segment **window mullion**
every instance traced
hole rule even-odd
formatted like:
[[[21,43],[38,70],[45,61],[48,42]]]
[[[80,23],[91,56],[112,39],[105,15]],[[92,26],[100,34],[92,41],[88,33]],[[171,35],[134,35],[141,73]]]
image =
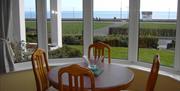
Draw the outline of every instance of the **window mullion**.
[[[139,16],[140,4],[140,0],[129,0],[129,30],[128,34],[129,38],[128,42],[129,40],[128,49],[128,60],[132,62],[136,62],[137,61],[138,47],[138,40],[139,24]]]
[[[180,47],[179,49],[180,45],[180,39],[179,41],[180,37],[180,1],[178,0],[178,4],[177,13],[177,18],[176,31],[176,39],[175,52],[175,60],[174,64],[175,70],[180,71],[180,55],[179,57],[180,53]]]

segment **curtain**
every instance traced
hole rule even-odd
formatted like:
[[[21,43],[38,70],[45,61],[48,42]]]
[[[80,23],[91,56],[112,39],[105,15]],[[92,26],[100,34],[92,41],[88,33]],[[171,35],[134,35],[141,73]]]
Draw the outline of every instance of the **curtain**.
[[[10,24],[12,9],[12,0],[0,0],[0,74],[10,72],[8,71],[12,71],[14,70],[14,66],[13,57],[11,52],[11,48],[10,44],[8,40],[10,28]]]

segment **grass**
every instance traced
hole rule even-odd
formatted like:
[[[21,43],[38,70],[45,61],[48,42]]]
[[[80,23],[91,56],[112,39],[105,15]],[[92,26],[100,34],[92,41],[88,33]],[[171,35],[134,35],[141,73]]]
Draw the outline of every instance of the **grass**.
[[[62,26],[63,34],[82,34],[83,28],[83,22],[81,21],[75,21],[77,22],[73,21],[75,22],[62,22]],[[111,24],[111,23],[102,22],[104,23],[100,22],[94,22],[94,29],[97,29],[102,28]]]
[[[81,34],[83,29],[83,21],[64,21],[63,20],[62,25],[63,34],[68,34],[72,32],[72,34],[76,33]],[[140,24],[140,28],[149,29],[157,29],[155,30],[160,29],[174,29],[176,28],[176,24],[173,22],[141,22]],[[112,23],[112,22],[94,22],[94,27],[93,25],[94,29],[104,28],[103,27],[113,24]],[[34,21],[26,21],[26,26],[27,28],[36,29],[36,22]],[[47,23],[48,29],[50,32],[50,22]],[[128,22],[127,24],[125,24],[121,27],[128,28]]]
[[[81,36],[83,29],[83,21],[63,21],[62,24],[62,30],[64,31],[62,31],[64,35],[71,34],[80,34]],[[113,23],[107,22],[94,22],[94,27],[93,25],[94,29],[97,29],[102,28],[111,24]],[[26,21],[26,28],[36,29],[36,22],[34,21]],[[50,30],[50,28],[51,26],[49,21],[47,24],[47,28],[50,33],[51,28]]]
[[[154,30],[163,29],[170,29],[173,30],[171,29],[175,30],[176,28],[176,24],[173,22],[140,22],[140,28],[143,29],[156,29]],[[122,26],[124,28],[128,28],[128,23]],[[153,26],[153,27],[152,28],[152,26]]]
[[[34,21],[27,21],[25,22],[26,28],[36,29],[36,22]]]
[[[159,54],[161,58],[160,57],[161,61],[161,65],[172,67],[174,63],[174,51],[170,50],[159,50],[147,48],[140,48],[139,51],[140,55],[139,53],[139,61],[145,62],[152,63],[153,57],[155,54]],[[128,48],[126,47],[111,47],[111,58],[116,59],[128,59]],[[69,46],[77,49],[81,51],[82,53],[82,45],[69,45]]]
[[[175,30],[176,28],[176,24],[174,23],[167,23],[163,22],[165,23],[161,22],[162,23],[156,22],[141,22],[140,24],[140,28],[147,29],[157,29],[155,30],[160,29],[169,29],[173,30],[171,29]],[[152,28],[152,26],[153,26],[153,27]]]
[[[62,28],[63,32],[62,30],[63,34],[82,34],[83,26],[82,22],[83,23],[82,21],[70,22],[66,21],[68,22],[62,22]]]
[[[163,49],[159,50],[147,48],[140,48],[139,51],[139,60],[143,62],[145,62],[152,63],[152,59],[155,54],[159,54],[160,56],[162,66],[163,65],[172,67],[174,63],[174,53],[175,55],[174,51],[170,50],[167,50]]]

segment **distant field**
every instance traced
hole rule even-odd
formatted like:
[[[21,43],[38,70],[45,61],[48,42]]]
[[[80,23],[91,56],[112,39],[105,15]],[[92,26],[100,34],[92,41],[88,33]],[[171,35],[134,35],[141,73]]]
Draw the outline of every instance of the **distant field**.
[[[147,29],[157,29],[155,30],[160,29],[175,29],[176,27],[176,26],[175,22],[140,22],[140,28]],[[121,27],[128,28],[128,24],[126,24]],[[152,26],[153,26],[153,27],[152,28]]]
[[[81,21],[63,21],[62,24],[62,30],[63,34],[82,34],[83,26],[83,22]],[[94,27],[93,25],[94,29],[97,29],[102,28],[111,24],[113,23],[110,22],[94,22]],[[36,22],[34,21],[26,21],[26,28],[36,29]],[[50,31],[50,23],[49,21],[47,25],[48,31]]]
[[[82,34],[83,26],[83,22],[79,21],[75,22],[74,21],[72,22],[62,22],[62,26],[63,34]],[[105,22],[101,23],[103,22],[94,22],[94,29],[97,29],[105,27],[111,24],[113,23]]]
[[[173,22],[141,22],[140,24],[140,28],[149,29],[176,29],[176,24]]]
[[[82,34],[83,26],[83,21],[64,21],[63,20],[62,25],[63,34]],[[156,29],[154,30],[163,29],[171,29],[175,30],[176,26],[175,22],[141,22],[140,25],[141,30],[142,28],[145,29]],[[94,29],[97,29],[105,27],[112,24],[114,22],[109,22],[97,21],[92,22],[94,23]],[[28,28],[35,29],[36,27],[36,22],[34,21],[26,21],[26,28]],[[48,22],[47,26],[49,33],[50,31],[50,22]],[[128,23],[122,26],[120,27],[128,28]]]

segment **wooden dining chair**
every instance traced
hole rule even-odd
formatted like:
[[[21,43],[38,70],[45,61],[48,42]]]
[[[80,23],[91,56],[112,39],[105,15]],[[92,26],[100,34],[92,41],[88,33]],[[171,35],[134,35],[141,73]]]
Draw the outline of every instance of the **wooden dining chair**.
[[[151,66],[151,71],[148,78],[146,86],[146,91],[154,91],[155,86],[158,75],[160,64],[160,56],[159,55],[155,55],[153,61],[152,68]]]
[[[160,64],[160,57],[158,54],[154,56],[153,61],[151,68],[150,75],[149,73],[148,79],[146,85],[145,91],[154,91],[155,86],[158,75]],[[123,91],[135,91],[133,90],[120,90]]]
[[[59,91],[80,91],[85,91],[84,86],[84,78],[85,76],[89,78],[90,82],[88,84],[90,85],[90,89],[92,89],[89,91],[95,91],[95,81],[94,76],[91,70],[83,67],[79,67],[81,66],[77,64],[72,64],[72,65],[62,68],[61,67],[58,73],[59,87]],[[68,90],[67,89],[65,90],[63,84],[63,74],[66,73],[68,74],[68,80],[65,80],[69,82]]]
[[[48,73],[50,69],[48,65],[46,54],[43,49],[39,48],[37,48],[32,55],[31,60],[32,58],[32,63],[34,75],[35,76],[36,84],[37,91],[47,91],[47,90],[49,87],[50,86],[49,83],[47,76]]]
[[[96,42],[98,43],[94,43],[89,46],[88,51],[88,59],[92,58],[91,57],[91,50],[93,53],[94,59],[103,59],[100,61],[104,62],[105,50],[106,48],[108,51],[108,63],[111,63],[111,53],[110,46],[109,45],[102,42]]]

